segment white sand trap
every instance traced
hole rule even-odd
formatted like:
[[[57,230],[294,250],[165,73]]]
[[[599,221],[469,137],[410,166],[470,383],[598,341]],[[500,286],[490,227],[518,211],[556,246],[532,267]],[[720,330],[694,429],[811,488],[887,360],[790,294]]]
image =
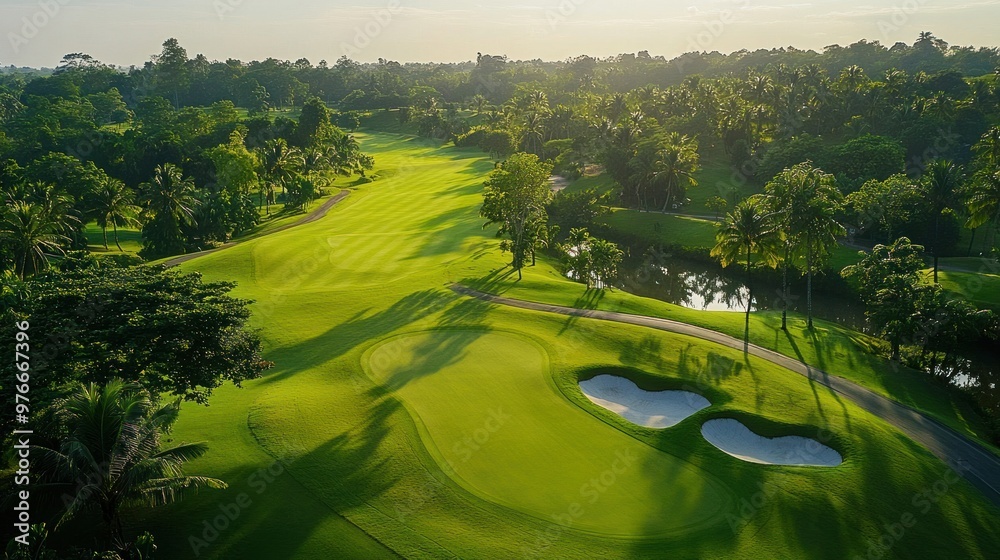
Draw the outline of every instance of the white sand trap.
[[[589,380],[579,382],[580,387],[585,396],[595,404],[615,413],[633,423],[646,427],[660,429],[672,427],[699,411],[710,406],[710,402],[699,394],[683,391],[647,392],[628,379],[610,375],[600,375]]]
[[[702,433],[707,441],[722,451],[736,458],[752,463],[772,465],[833,467],[841,465],[843,460],[838,452],[812,439],[796,436],[768,438],[756,434],[736,419],[717,419],[706,422],[702,428]]]

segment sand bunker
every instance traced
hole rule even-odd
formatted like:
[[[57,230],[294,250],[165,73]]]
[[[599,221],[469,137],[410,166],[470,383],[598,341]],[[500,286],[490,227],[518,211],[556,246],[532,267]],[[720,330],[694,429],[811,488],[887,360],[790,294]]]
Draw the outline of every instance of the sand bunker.
[[[717,419],[706,422],[702,428],[702,433],[707,441],[722,451],[736,458],[752,463],[772,465],[832,467],[839,466],[843,461],[841,455],[836,451],[812,439],[795,436],[768,438],[756,434],[736,419]]]
[[[586,397],[595,404],[615,413],[633,423],[646,427],[660,429],[672,427],[699,411],[710,406],[710,402],[700,395],[690,392],[678,391],[649,392],[640,388],[630,380],[622,377],[607,375],[601,375],[578,384]]]

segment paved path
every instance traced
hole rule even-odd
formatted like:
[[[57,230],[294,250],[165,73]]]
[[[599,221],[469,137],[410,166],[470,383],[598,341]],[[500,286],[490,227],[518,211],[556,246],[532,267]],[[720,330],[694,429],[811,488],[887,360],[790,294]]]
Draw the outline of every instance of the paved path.
[[[599,310],[586,310],[512,299],[484,293],[459,285],[452,285],[451,289],[460,294],[501,305],[536,311],[636,325],[694,337],[746,352],[802,375],[841,394],[859,406],[896,427],[951,466],[980,490],[991,501],[1000,508],[1000,457],[983,448],[980,444],[918,411],[896,402],[843,378],[831,375],[777,352],[754,345],[745,345],[743,341],[715,331],[665,319]]]
[[[323,218],[335,205],[343,200],[350,194],[350,190],[343,190],[325,202],[322,206],[296,222],[276,228],[263,235],[270,235],[313,222]],[[166,261],[161,264],[167,267],[174,267],[201,257],[231,248],[239,243],[234,241],[225,244],[215,249],[179,256]]]

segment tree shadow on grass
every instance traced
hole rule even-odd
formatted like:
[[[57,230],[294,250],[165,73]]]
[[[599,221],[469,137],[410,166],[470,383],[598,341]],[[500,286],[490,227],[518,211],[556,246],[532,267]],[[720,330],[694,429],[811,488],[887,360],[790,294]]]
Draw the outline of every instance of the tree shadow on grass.
[[[821,384],[840,406],[846,422],[848,430],[850,430],[850,417],[845,403],[840,395],[832,388],[825,384],[829,382],[829,374],[822,370],[809,366],[791,333],[785,331],[785,335],[797,358],[800,362],[807,365],[809,371],[808,380],[816,405],[817,410],[823,420],[828,421],[827,414],[821,403],[817,386],[817,379],[821,380]],[[814,345],[818,345],[822,343],[815,338],[815,331],[810,335],[813,336]],[[821,358],[820,363],[825,363]],[[818,355],[822,353],[818,351]]]
[[[326,363],[349,352],[354,348],[367,342],[387,335],[411,323],[440,311],[459,297],[454,294],[439,290],[429,289],[411,294],[394,303],[391,307],[380,312],[362,311],[318,336],[276,349],[268,353],[267,358],[275,362],[280,370],[265,377],[263,383],[268,384],[279,382],[303,370],[302,363],[314,366]]]
[[[400,408],[399,402],[390,398],[381,398],[373,401],[362,423],[301,455],[285,455],[283,451],[262,446],[271,459],[252,466],[247,466],[221,473],[208,473],[228,482],[227,490],[200,493],[180,503],[130,519],[140,527],[154,527],[160,552],[171,558],[203,557],[212,558],[269,558],[294,556],[293,552],[308,542],[318,528],[336,518],[340,554],[363,551],[364,556],[394,557],[393,552],[344,517],[341,513],[360,506],[382,495],[399,481],[386,467],[390,460],[387,454],[377,452],[391,427],[391,418]],[[209,533],[208,548],[199,548],[197,556],[191,547],[190,537],[205,538],[206,522],[212,523],[228,513],[228,520],[218,521],[226,528]]]

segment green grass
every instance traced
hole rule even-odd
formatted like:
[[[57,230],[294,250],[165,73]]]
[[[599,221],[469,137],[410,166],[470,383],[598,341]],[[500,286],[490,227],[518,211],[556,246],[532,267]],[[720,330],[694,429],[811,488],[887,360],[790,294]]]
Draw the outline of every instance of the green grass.
[[[204,493],[129,522],[150,524],[164,558],[191,557],[190,538],[242,492],[254,500],[201,554],[200,558],[377,558],[398,555],[410,558],[583,558],[843,558],[863,554],[903,512],[920,513],[919,522],[892,550],[899,557],[986,557],[998,548],[997,515],[967,482],[958,482],[924,514],[910,500],[942,479],[945,465],[883,422],[801,376],[710,343],[640,328],[499,307],[452,294],[450,282],[477,280],[516,297],[659,312],[732,330],[739,316],[689,311],[614,293],[597,302],[544,259],[518,286],[501,279],[506,259],[478,216],[482,181],[494,164],[477,152],[442,148],[431,141],[390,134],[367,134],[362,146],[376,155],[383,180],[360,188],[321,221],[247,242],[181,266],[210,280],[238,280],[237,296],[253,299],[254,325],[261,329],[267,357],[278,365],[262,380],[218,391],[209,408],[186,404],[171,440],[210,442],[210,453],[190,466],[189,473],[217,475],[230,483],[230,490]],[[629,424],[586,400],[577,388],[578,377],[596,369],[625,367],[643,372],[644,384],[695,390],[715,404],[671,430],[654,431]],[[778,433],[817,434],[824,428],[847,461],[836,469],[765,467],[740,462],[714,449],[698,435],[702,420],[733,414]],[[797,321],[789,343],[831,369],[840,362],[902,399],[928,398],[919,377],[906,382],[876,369],[849,334],[821,323],[814,346]],[[250,477],[280,457],[289,465],[258,493]],[[772,337],[774,315],[755,317],[755,338]],[[510,417],[498,426],[488,420],[496,410]],[[955,411],[950,416],[952,423],[972,422]]]
[[[109,229],[107,233],[108,241],[108,250],[104,246],[104,239],[102,230],[95,222],[91,222],[85,227],[84,234],[86,235],[88,243],[88,250],[94,253],[114,253],[119,252],[118,248],[115,244],[113,231]],[[134,254],[141,250],[141,235],[139,230],[130,228],[118,228],[118,238],[123,252]]]
[[[721,148],[712,148],[704,147],[700,150],[701,154],[700,170],[693,176],[698,182],[698,186],[686,189],[690,203],[682,209],[684,213],[699,215],[715,215],[705,205],[708,199],[715,196],[719,196],[728,201],[731,209],[735,197],[737,202],[762,191],[754,182],[743,179],[733,171],[729,158]]]
[[[988,308],[1000,310],[1000,274],[984,274],[969,272],[961,272],[945,270],[939,270],[939,282],[944,290],[982,308]],[[927,269],[924,273],[927,282],[933,282],[933,271]]]
[[[565,193],[570,194],[581,192],[591,189],[595,190],[602,195],[616,190],[617,186],[611,177],[605,173],[601,173],[596,175],[583,176],[571,182],[564,190]]]
[[[625,234],[643,239],[653,244],[709,250],[714,246],[719,223],[706,219],[616,208],[602,220],[606,225]]]

